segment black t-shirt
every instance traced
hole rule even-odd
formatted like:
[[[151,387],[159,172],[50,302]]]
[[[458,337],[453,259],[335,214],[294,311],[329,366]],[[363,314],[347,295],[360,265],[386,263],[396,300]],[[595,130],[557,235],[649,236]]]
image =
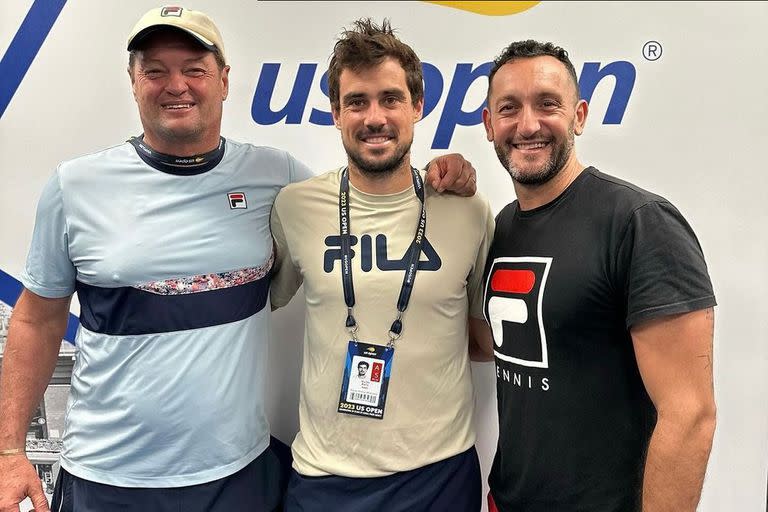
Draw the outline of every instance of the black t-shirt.
[[[675,207],[665,199],[588,167],[555,201],[533,210],[520,211],[517,200],[500,211],[486,271],[485,315],[494,333],[500,438],[490,477],[491,492],[501,511],[577,511],[606,512],[639,510],[645,454],[656,419],[656,411],[643,385],[635,358],[629,329],[633,324],[655,317],[698,310],[716,304],[701,248],[690,226]]]

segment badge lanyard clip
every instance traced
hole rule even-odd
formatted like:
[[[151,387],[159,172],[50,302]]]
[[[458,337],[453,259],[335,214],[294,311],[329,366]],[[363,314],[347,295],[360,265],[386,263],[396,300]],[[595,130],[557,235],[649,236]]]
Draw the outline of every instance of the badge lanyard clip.
[[[347,317],[345,323],[346,327],[348,330],[353,341],[358,342],[356,334],[358,330],[358,325],[353,315],[352,307],[348,307],[348,312]]]

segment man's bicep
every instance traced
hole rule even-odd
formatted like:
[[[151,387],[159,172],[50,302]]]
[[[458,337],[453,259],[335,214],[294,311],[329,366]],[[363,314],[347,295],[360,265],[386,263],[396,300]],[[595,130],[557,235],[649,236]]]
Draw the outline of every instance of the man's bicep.
[[[484,198],[483,209],[483,231],[478,244],[476,255],[467,284],[470,309],[470,315],[481,319],[483,315],[483,309],[485,277],[484,275],[487,259],[491,244],[493,240],[495,225],[495,221],[489,205]]]
[[[639,370],[648,393],[660,414],[687,414],[714,404],[713,385],[713,349],[714,313],[712,308],[674,315],[665,316],[641,322],[630,329]]]
[[[63,336],[68,321],[71,296],[56,298],[50,298],[39,295],[25,288],[22,292],[14,308],[12,315],[12,327],[18,328],[24,326],[36,329],[49,329],[57,333],[61,330],[61,336],[56,335],[59,341]]]

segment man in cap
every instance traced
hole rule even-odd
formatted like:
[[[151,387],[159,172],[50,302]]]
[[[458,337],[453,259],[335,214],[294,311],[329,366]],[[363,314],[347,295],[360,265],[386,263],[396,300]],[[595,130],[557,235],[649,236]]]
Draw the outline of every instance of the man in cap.
[[[699,242],[681,213],[665,199],[579,162],[573,140],[584,131],[589,106],[580,98],[575,71],[566,51],[556,45],[528,40],[512,43],[496,60],[490,74],[488,101],[483,117],[487,135],[514,184],[517,200],[500,211],[490,252],[485,294],[485,315],[491,327],[482,339],[490,360],[495,354],[499,419],[499,442],[489,481],[492,497],[499,510],[521,512],[587,510],[596,512],[657,511],[694,511],[698,502],[715,426],[712,361],[714,295]]]
[[[481,505],[481,484],[473,421],[473,398],[467,329],[470,316],[482,318],[482,273],[493,229],[493,218],[487,201],[477,196],[467,199],[425,191],[420,173],[410,165],[415,123],[423,116],[422,65],[411,47],[396,38],[387,20],[381,26],[362,18],[336,42],[329,68],[329,95],[334,120],[349,161],[343,167],[283,189],[276,199],[271,222],[276,245],[276,274],[271,296],[275,308],[287,304],[303,280],[306,299],[305,337],[299,413],[300,430],[292,446],[295,461],[285,501],[286,511],[318,511],[355,512],[367,510],[479,512]],[[358,379],[360,364],[368,371],[364,379]]]
[[[270,313],[266,306],[273,260],[269,215],[276,192],[287,184],[311,177],[311,171],[284,151],[240,143],[220,136],[222,105],[228,94],[229,71],[219,30],[205,14],[176,6],[149,10],[128,36],[130,78],[144,133],[123,144],[60,164],[42,193],[30,253],[21,278],[25,287],[12,317],[0,388],[0,510],[14,510],[25,496],[30,496],[37,511],[49,510],[38,477],[23,452],[28,419],[51,376],[67,318],[71,296],[76,290],[81,308],[76,357],[61,456],[61,469],[54,498],[55,510],[98,511],[113,510],[172,511],[272,510],[279,501],[277,460],[268,449],[270,438],[264,407],[264,381]],[[441,182],[437,166],[433,172],[439,187],[474,187],[460,161],[452,159],[453,168]]]

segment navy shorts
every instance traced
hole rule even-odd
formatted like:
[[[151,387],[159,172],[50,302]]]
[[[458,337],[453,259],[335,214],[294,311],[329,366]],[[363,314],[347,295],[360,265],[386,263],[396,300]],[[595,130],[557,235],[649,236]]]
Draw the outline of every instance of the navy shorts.
[[[166,488],[126,488],[97,483],[79,478],[61,469],[58,476],[50,510],[57,512],[223,512],[239,511],[272,512],[278,509],[281,499],[281,468],[277,456],[268,448],[264,453],[238,472],[222,479],[193,486]]]
[[[476,449],[473,447],[463,453],[421,468],[381,477],[369,478],[354,478],[335,476],[307,477],[292,471],[285,500],[285,512],[350,512],[373,511],[402,512],[477,512],[481,511],[482,491],[480,468]]]

